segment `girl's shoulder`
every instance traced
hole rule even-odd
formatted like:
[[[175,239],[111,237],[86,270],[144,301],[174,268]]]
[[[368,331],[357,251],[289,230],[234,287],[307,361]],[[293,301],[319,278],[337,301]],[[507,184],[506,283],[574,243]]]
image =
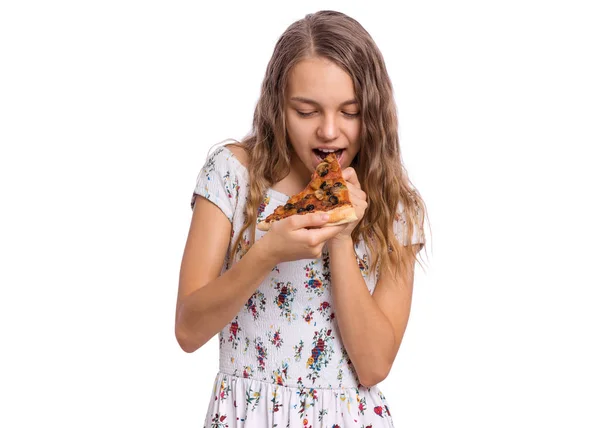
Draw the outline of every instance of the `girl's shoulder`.
[[[234,143],[232,144],[228,144],[222,147],[230,153],[233,157],[234,162],[236,162],[246,170],[249,162],[249,156],[243,146],[239,143]]]
[[[232,220],[235,208],[239,199],[245,195],[248,174],[245,166],[238,156],[243,156],[238,152],[244,148],[238,147],[225,146],[221,145],[208,155],[204,164],[198,174],[194,190],[191,201],[191,208],[194,208],[196,195],[199,195],[217,204],[225,213],[230,220]]]
[[[203,167],[204,170],[212,170],[210,171],[218,170],[222,172],[229,170],[231,172],[238,172],[243,173],[247,172],[248,156],[243,147],[239,144],[228,144],[226,145],[222,145],[217,148],[207,156],[207,159]]]

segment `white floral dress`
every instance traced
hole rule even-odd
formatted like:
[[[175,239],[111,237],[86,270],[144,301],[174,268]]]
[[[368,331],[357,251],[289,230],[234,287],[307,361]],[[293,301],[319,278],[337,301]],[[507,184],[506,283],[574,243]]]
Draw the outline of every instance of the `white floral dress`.
[[[282,263],[275,266],[235,317],[219,334],[220,362],[204,426],[208,428],[257,427],[298,427],[302,428],[331,427],[393,427],[391,415],[384,396],[377,386],[367,388],[360,384],[342,342],[330,291],[329,257],[326,246],[321,258]],[[191,204],[193,209],[196,194],[204,197],[217,205],[232,223],[233,228],[230,246],[234,243],[243,224],[244,216],[243,210],[248,192],[248,171],[226,147],[220,147],[212,153],[199,173]],[[369,291],[373,293],[379,272],[372,272],[366,247],[361,241],[355,248],[357,261]],[[259,209],[259,221],[272,212],[276,206],[286,203],[288,196],[270,189]],[[249,249],[248,233],[244,238],[241,250],[234,261],[224,260],[223,273]],[[266,233],[256,229],[256,240],[260,239]],[[399,234],[401,223],[397,220],[396,230]]]

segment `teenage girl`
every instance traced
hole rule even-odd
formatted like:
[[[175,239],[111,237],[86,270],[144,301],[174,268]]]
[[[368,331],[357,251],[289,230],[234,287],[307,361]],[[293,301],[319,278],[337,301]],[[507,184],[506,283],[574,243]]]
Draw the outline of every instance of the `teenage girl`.
[[[377,384],[387,376],[400,346],[409,319],[416,255],[424,244],[423,221],[426,207],[401,163],[397,118],[391,83],[381,53],[368,33],[357,21],[339,12],[320,11],[295,22],[280,36],[266,71],[250,134],[239,143],[221,146],[212,153],[199,173],[191,203],[193,214],[182,261],[176,311],[175,335],[183,351],[192,353],[219,333],[220,363],[205,423],[205,427],[392,427],[391,413]],[[292,195],[303,190],[323,156],[335,150],[359,221],[333,227],[323,227],[328,216],[314,213],[292,216],[275,223],[269,232],[258,231],[256,225]]]

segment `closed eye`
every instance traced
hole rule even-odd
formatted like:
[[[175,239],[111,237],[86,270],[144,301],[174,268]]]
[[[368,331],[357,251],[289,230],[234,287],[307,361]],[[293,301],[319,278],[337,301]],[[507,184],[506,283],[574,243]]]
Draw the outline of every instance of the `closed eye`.
[[[297,110],[298,115],[302,117],[309,117],[316,113],[315,111],[311,112],[305,112],[299,111]]]
[[[301,112],[303,111],[296,110],[297,114],[301,117],[310,117],[318,113],[317,111],[305,112]],[[342,112],[343,115],[348,118],[356,118],[360,116],[360,112],[356,113],[354,113]]]

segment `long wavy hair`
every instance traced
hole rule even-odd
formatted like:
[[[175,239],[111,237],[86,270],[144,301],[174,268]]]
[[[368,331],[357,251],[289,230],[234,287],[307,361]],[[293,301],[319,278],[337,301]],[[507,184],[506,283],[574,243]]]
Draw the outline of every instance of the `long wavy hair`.
[[[252,130],[240,143],[248,156],[249,194],[245,208],[245,222],[232,249],[232,260],[240,250],[244,232],[250,228],[250,245],[255,242],[255,229],[259,208],[269,187],[283,179],[290,171],[290,153],[292,149],[287,139],[284,100],[290,70],[301,60],[311,57],[322,57],[336,64],[351,76],[361,113],[360,149],[352,164],[356,171],[363,190],[367,195],[369,204],[364,216],[352,233],[353,242],[364,239],[371,255],[371,267],[380,265],[381,269],[391,268],[395,272],[410,270],[417,257],[418,251],[410,245],[413,235],[424,241],[423,225],[427,209],[418,191],[412,186],[402,162],[399,144],[397,115],[392,86],[382,55],[370,35],[357,21],[342,13],[333,11],[321,11],[307,16],[289,26],[279,39],[267,67],[259,99],[254,113]],[[403,244],[394,235],[393,224],[399,217],[403,228]]]

